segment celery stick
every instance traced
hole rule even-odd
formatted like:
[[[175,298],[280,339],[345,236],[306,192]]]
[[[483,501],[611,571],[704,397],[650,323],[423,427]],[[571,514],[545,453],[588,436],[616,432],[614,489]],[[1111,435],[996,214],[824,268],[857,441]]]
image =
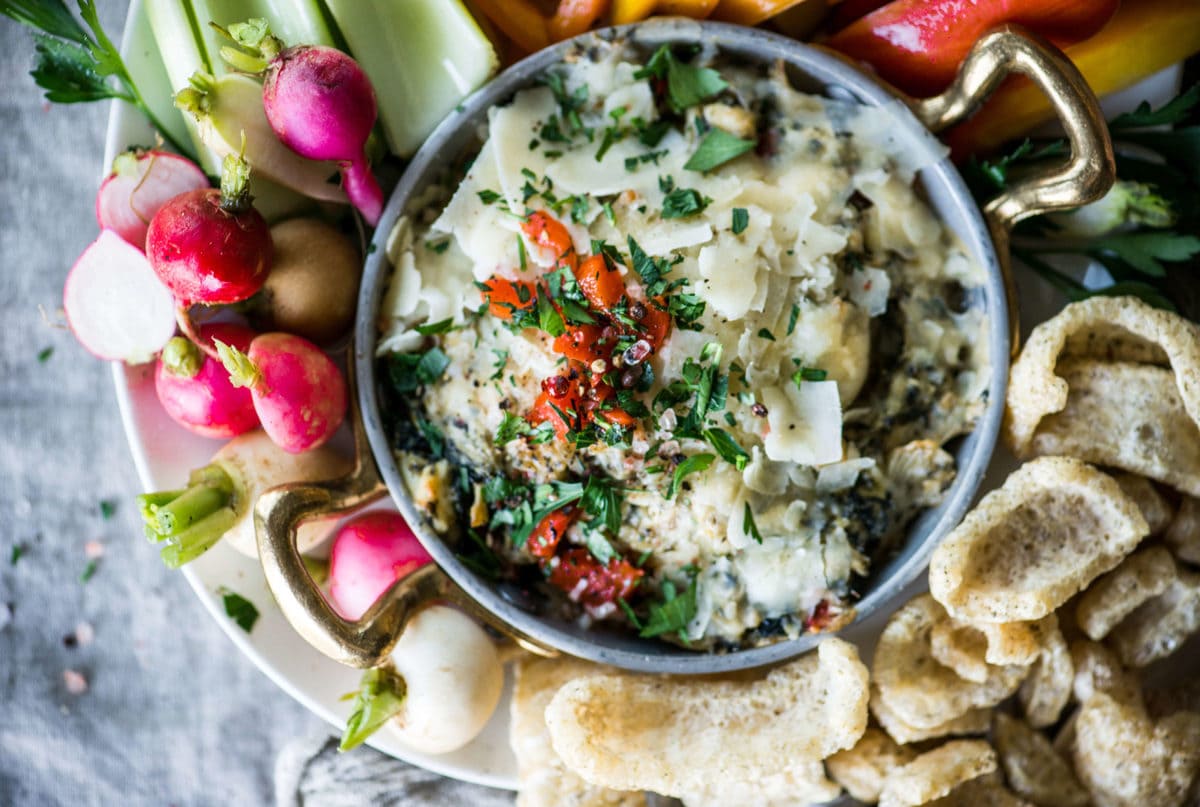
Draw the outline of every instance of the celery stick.
[[[436,126],[465,96],[485,82],[495,70],[499,63],[493,47],[459,0],[324,0],[353,55],[371,79],[376,92],[381,123],[391,149],[400,156],[410,156]]]
[[[177,0],[145,0],[145,11],[172,90],[177,91],[188,86],[189,77],[198,70],[209,71],[209,65],[198,43],[186,4]],[[206,147],[195,122],[187,115],[184,122],[191,140],[195,144],[201,167],[207,174],[215,176],[220,174],[221,160],[212,150]]]
[[[190,0],[193,17],[196,21],[206,55],[214,73],[218,77],[231,70],[220,57],[219,48],[233,44],[208,23],[215,22],[226,29],[231,23],[244,22],[252,18],[263,18],[268,21],[271,32],[288,46],[307,44],[334,46],[334,41],[317,0]]]
[[[170,137],[182,143],[189,142],[190,136],[185,119],[172,103],[173,91],[164,68],[165,61],[159,51],[147,18],[145,14],[134,15],[130,28],[124,32],[124,40],[146,44],[142,47],[129,48],[124,60],[128,71],[139,89],[146,104],[153,112],[156,119],[169,130]]]

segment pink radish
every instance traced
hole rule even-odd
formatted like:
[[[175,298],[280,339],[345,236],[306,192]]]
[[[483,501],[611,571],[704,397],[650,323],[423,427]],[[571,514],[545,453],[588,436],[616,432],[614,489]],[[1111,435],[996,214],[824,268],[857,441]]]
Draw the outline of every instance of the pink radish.
[[[265,20],[256,19],[229,26],[228,34],[239,44],[257,55],[251,56],[231,48],[222,48],[221,55],[241,72],[266,72],[263,87],[263,104],[268,121],[278,137],[289,148],[307,159],[336,162],[341,170],[344,189],[351,202],[372,227],[378,223],[383,204],[382,191],[370,170],[364,147],[378,117],[375,94],[367,75],[351,57],[333,48],[316,45],[300,45],[289,47],[271,34]]]
[[[264,490],[287,483],[332,479],[347,472],[353,463],[325,446],[298,456],[284,452],[262,431],[252,431],[233,438],[214,455],[210,464],[192,472],[185,488],[145,494],[137,497],[147,536],[154,542],[162,544],[161,554],[165,565],[176,568],[198,557],[223,537],[236,550],[250,557],[257,557],[257,546],[253,521],[253,505]],[[298,530],[297,545],[301,553],[310,551],[326,534],[329,522],[317,521],[304,522]]]
[[[331,550],[329,574],[331,599],[339,612],[347,619],[358,620],[392,584],[433,560],[399,513],[386,511],[373,511],[354,518],[338,531]]]
[[[160,355],[155,374],[155,389],[160,402],[169,415],[183,427],[201,436],[220,439],[229,438],[258,427],[259,421],[249,389],[234,387],[223,365],[206,354],[186,338],[178,336],[170,340]],[[251,328],[232,323],[203,325],[198,334],[210,345],[215,338],[242,350],[246,350],[256,334]]]
[[[162,207],[151,221],[146,241],[146,253],[155,271],[184,308],[194,304],[227,304],[245,300],[259,290],[267,276],[274,253],[268,224],[252,205],[248,190],[249,165],[237,155],[225,157],[220,189],[194,190],[175,197]]]
[[[113,164],[113,173],[103,181],[96,198],[96,216],[101,227],[111,229],[135,247],[144,250],[150,221],[163,205],[176,196],[189,191],[207,188],[211,185],[202,170],[188,159],[165,151],[133,149],[118,155]]]
[[[265,431],[278,446],[292,454],[307,451],[326,442],[341,424],[346,411],[347,393],[345,382],[340,371],[324,352],[302,337],[276,332],[257,336],[245,352],[218,340],[215,345],[234,385],[249,387],[254,406]]]
[[[175,304],[170,292],[157,277],[145,255],[112,230],[105,229],[80,257],[70,272],[64,285],[63,304],[71,330],[84,347],[98,358],[123,361],[133,364],[149,361],[175,334]]]

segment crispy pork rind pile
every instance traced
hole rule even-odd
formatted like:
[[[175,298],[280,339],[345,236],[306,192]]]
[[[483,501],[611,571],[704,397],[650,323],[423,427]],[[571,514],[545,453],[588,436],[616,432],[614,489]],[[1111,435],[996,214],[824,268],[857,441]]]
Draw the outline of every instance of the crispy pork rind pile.
[[[1111,569],[1148,534],[1148,525],[1137,507],[1113,479],[1075,458],[1043,457],[1024,464],[997,489],[987,494],[935,551],[930,563],[929,584],[934,597],[958,620],[991,623],[1001,623],[1042,619],[1099,575]]]
[[[1200,386],[1200,329],[1188,320],[1129,297],[1096,297],[1066,306],[1060,314],[1036,327],[1011,369],[1005,429],[1008,446],[1021,458],[1050,454],[1071,456],[1155,479],[1191,495],[1200,495]]]
[[[518,762],[518,779],[520,788],[516,802],[517,807],[646,807],[647,799],[643,792],[624,792],[591,785],[567,768],[554,751],[545,719],[545,709],[561,687],[571,680],[609,672],[606,668],[573,659],[552,659],[524,656],[514,664],[514,689],[511,703],[510,741]]]
[[[867,721],[868,673],[853,645],[833,637],[822,642],[817,651],[776,669],[758,680],[717,680],[675,679],[647,676],[597,676],[573,680],[558,690],[544,713],[555,751],[568,767],[593,785],[620,790],[645,790],[686,799],[691,805],[717,803],[735,793],[756,795],[752,803],[767,803],[777,798],[817,802],[835,797],[841,789],[826,779],[822,759],[854,745],[865,732]]]

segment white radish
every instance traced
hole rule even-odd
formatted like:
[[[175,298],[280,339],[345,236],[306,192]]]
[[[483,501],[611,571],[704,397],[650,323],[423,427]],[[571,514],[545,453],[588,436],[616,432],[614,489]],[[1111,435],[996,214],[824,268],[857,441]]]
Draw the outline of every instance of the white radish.
[[[347,472],[352,462],[325,446],[302,454],[290,454],[277,447],[262,430],[241,434],[229,442],[214,455],[210,464],[192,472],[186,488],[145,494],[137,498],[147,533],[153,541],[164,544],[161,553],[165,564],[174,569],[198,557],[223,537],[234,549],[254,559],[258,554],[253,519],[253,507],[261,492],[285,483],[332,479]],[[330,521],[318,519],[300,524],[296,544],[302,553],[308,552],[325,537]]]
[[[176,327],[176,306],[172,295],[155,273],[141,250],[127,242],[113,230],[105,229],[80,257],[70,272],[64,285],[63,304],[71,330],[82,345],[98,358],[135,364],[150,361],[174,335]]]
[[[190,80],[191,86],[176,93],[176,105],[197,122],[201,140],[221,157],[242,153],[244,143],[244,157],[255,173],[317,200],[347,203],[346,193],[336,184],[328,181],[339,172],[335,163],[306,159],[285,146],[278,138],[267,119],[263,103],[262,84],[245,75],[231,73],[217,78],[198,71]]]
[[[131,150],[121,154],[113,161],[113,173],[103,181],[96,198],[96,216],[101,227],[111,229],[132,245],[144,251],[149,222],[166,202],[178,195],[192,190],[208,188],[210,183],[201,169],[188,159],[168,152],[156,150]]]
[[[387,720],[400,740],[410,748],[427,753],[446,753],[462,747],[479,735],[497,707],[503,684],[503,669],[494,645],[482,628],[464,614],[449,607],[433,605],[418,613],[407,625],[391,656],[393,670],[378,668],[367,672],[341,742],[342,751],[358,745]]]

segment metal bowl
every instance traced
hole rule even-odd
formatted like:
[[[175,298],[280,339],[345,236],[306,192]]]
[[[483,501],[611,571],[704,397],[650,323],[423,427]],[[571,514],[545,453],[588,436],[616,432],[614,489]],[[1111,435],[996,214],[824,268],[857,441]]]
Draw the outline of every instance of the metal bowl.
[[[1003,409],[1010,352],[1015,351],[1015,299],[1008,269],[1007,233],[1019,219],[1052,209],[1078,206],[1104,195],[1113,178],[1111,146],[1095,99],[1078,73],[1051,45],[1014,29],[1004,28],[985,36],[969,55],[955,84],[941,96],[918,102],[902,97],[832,52],[760,30],[724,24],[665,19],[592,33],[547,48],[506,70],[442,122],[412,160],[384,210],[367,257],[358,306],[351,373],[358,389],[356,427],[359,466],[350,477],[325,484],[286,486],[262,496],[256,508],[260,553],[268,581],[288,620],[319,650],[345,663],[367,668],[384,662],[411,612],[430,599],[451,599],[532,650],[545,653],[559,652],[624,669],[671,674],[717,673],[772,664],[800,655],[820,641],[823,634],[810,634],[764,646],[724,653],[699,653],[615,630],[584,628],[574,622],[542,616],[502,584],[482,578],[463,565],[414,504],[403,481],[383,427],[377,388],[377,313],[392,271],[384,246],[394,224],[444,171],[447,162],[477,149],[489,109],[531,85],[573,50],[619,38],[647,55],[663,43],[699,43],[734,61],[765,64],[782,61],[795,87],[803,91],[891,109],[899,140],[916,143],[964,116],[1010,72],[1023,72],[1040,84],[1054,102],[1074,148],[1069,162],[1009,190],[981,211],[948,157],[928,166],[917,175],[920,193],[986,272],[986,283],[971,304],[985,309],[991,366],[987,407],[977,425],[956,447],[958,474],[942,504],[923,513],[911,526],[906,542],[894,556],[878,560],[856,606],[859,621],[886,607],[924,570],[933,549],[964,515],[987,469],[997,438]],[[382,493],[379,475],[396,504],[437,563],[400,582],[357,623],[344,621],[329,607],[305,570],[294,545],[295,525],[304,517],[356,507]]]

